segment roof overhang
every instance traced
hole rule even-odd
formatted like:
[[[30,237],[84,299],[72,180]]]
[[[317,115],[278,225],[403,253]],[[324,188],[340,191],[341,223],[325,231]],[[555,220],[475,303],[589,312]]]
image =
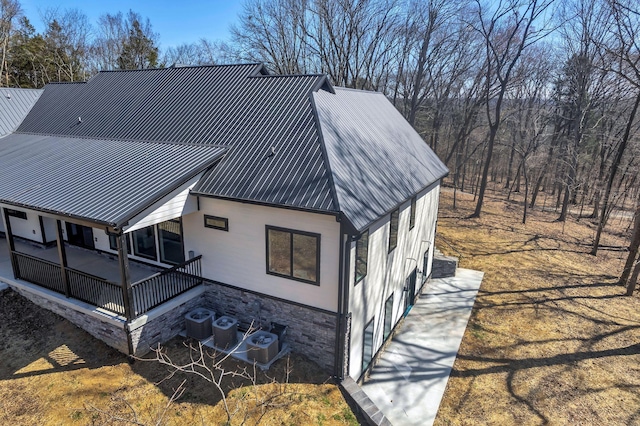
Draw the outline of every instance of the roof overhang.
[[[222,157],[226,149],[220,146],[115,140],[27,134],[12,134],[0,140],[0,203],[21,207],[64,218],[68,218],[120,230],[151,207],[193,180]]]

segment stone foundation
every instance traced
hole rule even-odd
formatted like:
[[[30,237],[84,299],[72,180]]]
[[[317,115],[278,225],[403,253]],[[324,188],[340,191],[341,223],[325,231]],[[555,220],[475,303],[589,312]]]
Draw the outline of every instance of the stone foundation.
[[[204,296],[201,293],[196,296],[191,298],[159,315],[154,315],[153,310],[149,312],[149,317],[144,316],[133,321],[129,325],[134,355],[141,356],[149,352],[151,348],[154,348],[178,335],[181,331],[185,330],[185,315],[189,312],[196,308],[205,306]],[[174,301],[170,301],[169,303],[174,303]]]
[[[434,254],[432,266],[432,273],[431,278],[435,279],[438,278],[444,278],[451,277],[455,276],[455,272],[457,268],[458,264],[458,258],[454,257],[445,256],[441,254]]]
[[[25,297],[37,305],[61,316],[87,332],[101,341],[123,353],[128,354],[127,336],[125,330],[125,321],[105,316],[102,320],[99,313],[90,314],[91,310],[84,308],[78,303],[62,300],[55,296],[44,295],[38,290],[31,290],[26,287],[18,286],[11,286],[13,290]]]
[[[205,294],[206,306],[215,311],[216,317],[227,315],[238,319],[241,328],[247,329],[253,324],[254,328],[268,328],[271,322],[288,326],[287,334],[284,340],[290,346],[292,351],[303,354],[318,364],[328,373],[334,374],[336,329],[338,325],[337,314],[300,305],[231,287],[220,284],[207,282]]]

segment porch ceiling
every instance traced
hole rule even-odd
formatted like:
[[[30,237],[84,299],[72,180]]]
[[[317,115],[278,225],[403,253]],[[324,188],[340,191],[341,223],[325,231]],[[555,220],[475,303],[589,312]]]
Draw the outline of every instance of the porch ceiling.
[[[0,139],[0,202],[61,216],[85,220],[101,225],[120,228],[135,216],[192,179],[212,165],[223,156],[226,149],[218,146],[157,142],[127,141],[14,133]]]

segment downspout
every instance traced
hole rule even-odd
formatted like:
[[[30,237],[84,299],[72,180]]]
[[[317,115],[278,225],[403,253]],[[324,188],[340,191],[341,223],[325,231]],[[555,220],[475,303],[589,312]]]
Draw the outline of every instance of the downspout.
[[[339,267],[338,296],[338,327],[336,327],[335,373],[335,377],[339,380],[344,379],[345,364],[346,334],[346,320],[348,312],[349,298],[349,279],[348,275],[350,268],[350,252],[349,248],[351,240],[344,231],[344,221],[340,220],[340,227]]]

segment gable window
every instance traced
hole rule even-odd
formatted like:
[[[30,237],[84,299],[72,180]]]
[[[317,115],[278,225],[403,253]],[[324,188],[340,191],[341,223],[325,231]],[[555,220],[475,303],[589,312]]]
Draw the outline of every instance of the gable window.
[[[386,341],[389,336],[391,332],[392,326],[392,322],[393,300],[393,292],[386,301],[384,308],[384,323],[383,336],[383,340]]]
[[[185,261],[183,245],[181,218],[177,219],[172,219],[161,223],[157,225],[158,229],[158,233],[160,250],[160,258],[161,262],[172,264],[179,264]]]
[[[319,284],[319,275],[320,235],[306,232],[268,226],[266,226],[267,252],[267,273],[309,283],[315,284]]]
[[[204,215],[204,225],[205,227],[227,231],[229,230],[228,223],[228,218],[219,217],[207,215]]]
[[[355,280],[356,284],[364,278],[367,274],[368,250],[368,241],[369,231],[367,230],[361,234],[357,237],[356,244],[356,250],[355,273]]]
[[[388,251],[390,252],[395,249],[397,245],[398,234],[399,208],[390,213],[390,220],[389,243],[389,247]]]
[[[409,229],[413,229],[415,225],[416,213],[416,197],[411,198],[410,213],[410,220]]]
[[[373,348],[374,326],[374,321],[375,320],[371,319],[364,329],[363,338],[363,344],[362,367],[362,371],[365,371],[369,365],[373,357]]]
[[[149,226],[132,232],[134,255],[154,260],[157,260],[156,253],[156,246],[154,226]]]

